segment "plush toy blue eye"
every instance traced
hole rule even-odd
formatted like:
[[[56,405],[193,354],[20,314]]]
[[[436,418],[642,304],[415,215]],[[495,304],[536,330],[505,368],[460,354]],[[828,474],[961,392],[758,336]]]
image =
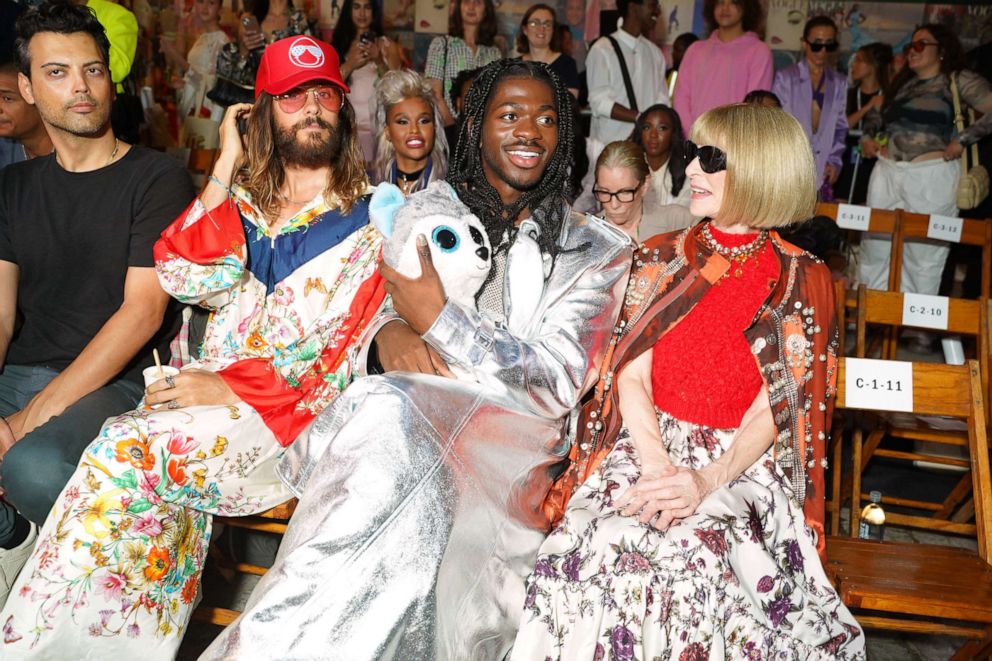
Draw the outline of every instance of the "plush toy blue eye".
[[[460,241],[458,234],[451,228],[443,225],[435,228],[432,234],[432,241],[444,252],[452,252],[458,249]]]

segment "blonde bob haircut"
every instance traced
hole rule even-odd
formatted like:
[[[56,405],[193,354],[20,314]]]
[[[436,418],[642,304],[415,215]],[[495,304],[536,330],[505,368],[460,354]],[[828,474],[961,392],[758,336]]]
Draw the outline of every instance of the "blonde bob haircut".
[[[733,104],[715,108],[701,115],[693,125],[690,139],[699,146],[712,145],[724,150],[727,158],[727,175],[723,198],[718,218],[725,222],[741,222],[753,228],[775,228],[808,219],[813,215],[816,199],[815,165],[808,137],[797,120],[781,109],[747,104]]]

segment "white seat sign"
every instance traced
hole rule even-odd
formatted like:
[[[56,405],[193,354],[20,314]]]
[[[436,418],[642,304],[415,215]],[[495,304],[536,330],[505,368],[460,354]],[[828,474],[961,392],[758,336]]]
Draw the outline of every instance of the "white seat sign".
[[[931,214],[929,218],[927,234],[928,238],[958,243],[961,239],[963,223],[961,218],[936,215]]]
[[[911,362],[852,358],[847,358],[845,362],[846,367],[845,384],[846,407],[860,409],[911,412],[913,408],[913,378]]]
[[[836,222],[837,226],[842,228],[861,231],[867,231],[869,227],[871,208],[865,206],[845,204],[838,204],[837,218]]]
[[[911,293],[903,293],[902,324],[912,326],[945,330],[948,326],[948,297]]]

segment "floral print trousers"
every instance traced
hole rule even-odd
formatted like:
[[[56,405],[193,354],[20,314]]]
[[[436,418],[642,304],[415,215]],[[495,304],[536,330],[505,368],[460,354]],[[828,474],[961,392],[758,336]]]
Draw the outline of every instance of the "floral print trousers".
[[[229,406],[202,406],[171,410],[138,409],[107,420],[97,439],[89,446],[41,530],[36,548],[13,588],[2,614],[3,634],[0,658],[103,659],[173,659],[194,606],[210,536],[212,515],[236,516],[257,513],[292,497],[274,472],[282,449],[255,410],[243,402]]]
[[[864,659],[864,633],[829,583],[816,552],[813,535],[805,523],[801,509],[791,497],[791,487],[769,451],[737,479],[706,497],[694,514],[662,532],[616,510],[613,503],[640,475],[639,460],[625,428],[604,463],[574,494],[561,524],[542,545],[536,566],[528,582],[524,614],[512,654],[513,659],[603,660],[802,659]],[[732,442],[734,430],[714,430],[683,422],[659,412],[659,423],[670,457],[676,465],[699,468],[718,458]]]

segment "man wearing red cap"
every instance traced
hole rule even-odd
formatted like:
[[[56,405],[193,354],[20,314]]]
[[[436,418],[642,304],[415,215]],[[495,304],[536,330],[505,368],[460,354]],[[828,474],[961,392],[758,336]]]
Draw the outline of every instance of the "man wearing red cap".
[[[197,596],[214,514],[249,515],[272,507],[292,497],[274,470],[283,451],[352,378],[347,352],[384,299],[384,286],[376,268],[381,238],[368,221],[368,183],[337,55],[330,45],[302,35],[275,42],[265,50],[256,79],[256,103],[229,107],[220,129],[220,153],[206,189],[163,233],[155,248],[155,266],[163,289],[182,302],[202,305],[212,310],[198,360],[148,385],[143,407],[108,420],[84,455],[39,535],[38,547],[23,571],[0,618],[4,628],[0,657],[75,658],[110,658],[173,659]],[[248,120],[244,138],[239,134],[238,119]]]

